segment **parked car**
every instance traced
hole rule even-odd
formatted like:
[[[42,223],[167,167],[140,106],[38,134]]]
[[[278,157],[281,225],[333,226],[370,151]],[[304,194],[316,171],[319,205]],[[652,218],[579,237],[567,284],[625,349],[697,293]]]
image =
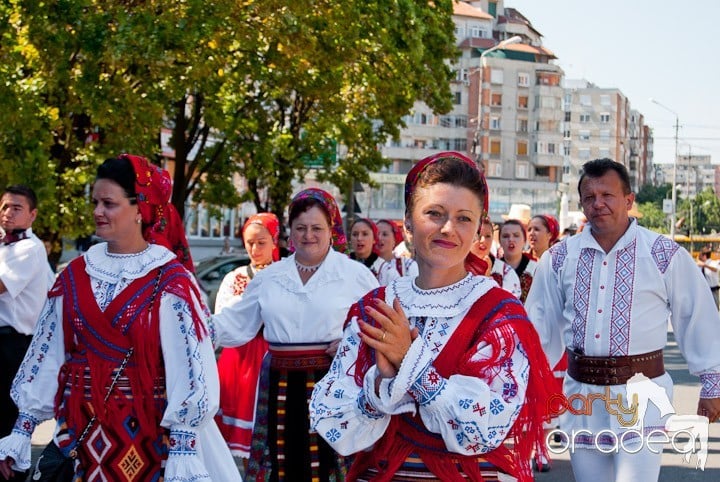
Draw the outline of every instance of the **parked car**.
[[[198,262],[195,269],[199,285],[207,297],[207,303],[210,310],[214,311],[215,302],[218,290],[222,281],[226,274],[241,266],[250,265],[250,257],[245,253],[238,253],[226,255],[209,257]]]

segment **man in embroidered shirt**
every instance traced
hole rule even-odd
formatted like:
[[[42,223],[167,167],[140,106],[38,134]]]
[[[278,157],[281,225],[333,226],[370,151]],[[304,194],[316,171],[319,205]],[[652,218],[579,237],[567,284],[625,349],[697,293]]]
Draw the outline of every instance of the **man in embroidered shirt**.
[[[6,235],[0,239],[0,437],[10,434],[18,414],[17,408],[10,397],[11,384],[28,347],[39,315],[53,281],[53,275],[48,262],[44,244],[32,232],[31,226],[37,215],[37,199],[33,189],[20,185],[6,187],[0,201],[0,223]]]
[[[650,432],[664,429],[666,412],[651,404],[634,427],[628,422],[632,414],[624,415],[603,400],[621,398],[624,409],[630,406],[626,384],[636,372],[642,373],[672,397],[672,381],[664,369],[662,351],[667,341],[668,319],[672,324],[675,337],[692,373],[700,376],[703,385],[697,412],[713,421],[720,416],[720,338],[717,329],[720,319],[707,283],[689,253],[668,238],[638,226],[637,220],[628,215],[634,200],[628,173],[624,166],[609,159],[598,159],[584,164],[578,190],[589,229],[554,246],[541,258],[526,304],[529,316],[538,331],[551,366],[559,360],[564,350],[568,351],[569,367],[564,383],[565,397],[573,396],[572,410],[567,405],[558,412],[563,413],[562,428],[576,443],[570,450],[575,479],[580,482],[658,481],[663,443]]]

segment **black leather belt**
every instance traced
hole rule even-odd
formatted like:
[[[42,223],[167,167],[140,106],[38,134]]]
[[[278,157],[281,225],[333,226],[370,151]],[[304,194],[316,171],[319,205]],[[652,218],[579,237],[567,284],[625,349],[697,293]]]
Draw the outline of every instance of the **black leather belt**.
[[[665,374],[663,356],[663,350],[658,350],[642,354],[628,356],[604,357],[586,356],[580,353],[567,349],[568,361],[568,367],[567,374],[574,379],[582,383],[597,385],[619,385],[624,384],[637,373],[641,373],[649,378],[654,378]]]

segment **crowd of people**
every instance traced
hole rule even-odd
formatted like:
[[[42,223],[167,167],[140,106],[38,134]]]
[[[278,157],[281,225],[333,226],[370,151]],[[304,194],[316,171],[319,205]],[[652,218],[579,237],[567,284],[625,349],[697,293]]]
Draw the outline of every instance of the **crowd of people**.
[[[247,479],[264,481],[533,480],[533,470],[550,471],[548,430],[561,425],[575,448],[570,457],[576,481],[657,481],[661,456],[641,445],[632,453],[606,451],[609,440],[593,438],[596,433],[625,434],[608,412],[550,418],[550,401],[558,396],[590,397],[602,389],[621,396],[629,379],[638,371],[672,395],[672,382],[661,359],[669,320],[691,372],[703,381],[697,413],[713,421],[720,417],[720,352],[717,348],[718,265],[705,250],[697,262],[673,241],[640,227],[630,213],[634,199],[625,167],[606,158],[586,162],[577,188],[588,223],[580,233],[560,239],[559,220],[545,212],[495,225],[489,217],[489,186],[478,164],[459,152],[443,152],[418,161],[406,176],[404,220],[355,218],[345,233],[339,207],[328,192],[313,187],[296,193],[288,207],[288,248],[281,251],[282,222],[274,213],[256,213],[243,224],[241,236],[251,262],[225,275],[213,307],[207,307],[193,275],[194,266],[181,221],[170,203],[170,174],[139,156],[123,154],[99,165],[91,196],[97,242],[54,278],[32,224],[38,215],[36,195],[26,186],[7,186],[0,200],[0,475],[7,480],[33,474],[33,480],[228,481]],[[31,436],[37,424],[50,419],[57,421],[52,440],[31,469]],[[662,427],[661,413],[647,409],[644,428]]]

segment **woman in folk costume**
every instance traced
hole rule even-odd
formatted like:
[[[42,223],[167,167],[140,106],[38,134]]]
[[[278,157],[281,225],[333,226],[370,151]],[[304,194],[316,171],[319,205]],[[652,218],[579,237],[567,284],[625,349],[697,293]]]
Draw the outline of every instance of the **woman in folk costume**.
[[[231,455],[214,422],[219,390],[214,354],[205,323],[210,314],[200,300],[187,243],[177,211],[169,203],[171,183],[169,174],[141,157],[125,154],[99,165],[92,195],[96,234],[104,240],[71,262],[58,278],[41,315],[33,341],[13,384],[12,395],[21,412],[14,433],[0,441],[0,458],[24,470],[30,466],[30,437],[37,423],[54,417],[58,421],[53,442],[65,456],[74,456],[75,480],[143,481],[156,480],[189,481],[241,480]]]
[[[395,279],[402,276],[417,276],[418,272],[417,264],[412,257],[396,255],[394,252],[395,247],[403,241],[403,236],[401,228],[393,221],[386,219],[381,219],[376,224],[378,231],[378,251],[379,255],[384,261],[379,270],[377,277],[381,286],[385,286]]]
[[[493,240],[493,225],[491,220],[486,216],[482,221],[477,235],[473,242],[471,249],[472,253],[485,263],[486,269],[481,274],[492,277],[500,287],[508,291],[519,298],[521,294],[520,283],[518,276],[512,268],[501,260],[492,255],[491,251],[491,247]]]
[[[224,346],[240,346],[254,339],[260,329],[269,344],[270,362],[269,388],[260,387],[256,422],[247,475],[252,480],[340,480],[345,472],[345,461],[309,428],[308,402],[314,383],[327,372],[342,332],[344,319],[350,306],[369,290],[379,286],[368,268],[344,255],[346,242],[339,211],[333,197],[323,190],[311,188],[296,194],[289,207],[290,240],[295,253],[258,272],[241,297],[235,297],[213,317],[218,344]],[[267,421],[261,417],[266,406]]]
[[[261,333],[257,333],[254,339],[240,347],[223,349],[218,362],[218,368],[220,380],[220,409],[216,417],[217,424],[233,455],[245,459],[249,457],[255,413],[257,386],[260,376],[262,361],[267,352],[268,346]],[[218,312],[234,298],[243,294],[249,281],[261,270],[280,259],[278,243],[280,227],[278,218],[273,213],[259,213],[248,218],[242,229],[243,242],[251,261],[250,265],[239,267],[226,275],[219,288],[214,311]]]
[[[534,215],[528,224],[527,235],[530,248],[528,253],[532,259],[539,260],[542,255],[551,246],[557,242],[560,233],[559,228],[559,224],[556,218],[550,215]]]
[[[352,223],[350,227],[350,247],[351,249],[350,258],[363,263],[377,277],[381,266],[384,261],[379,255],[378,244],[378,229],[376,225],[372,220],[365,218],[359,218]]]
[[[534,273],[537,268],[538,264],[528,253],[522,252],[527,242],[527,234],[525,226],[520,220],[514,219],[508,219],[500,226],[499,235],[499,239],[503,254],[502,260],[514,269],[520,281],[520,286],[521,290],[520,299],[524,304],[531,286]]]
[[[554,216],[541,214],[533,216],[528,223],[527,233],[528,243],[530,248],[526,254],[533,262],[537,262],[549,247],[556,243],[560,233],[559,224],[557,220]],[[554,381],[554,389],[558,392],[562,392],[563,384],[568,364],[567,354],[563,354],[558,363],[553,367]],[[534,459],[535,467],[542,472],[546,472],[550,470],[552,461],[540,454],[537,454]],[[546,435],[553,429],[559,426],[559,419],[555,418],[546,424]],[[526,283],[528,283],[527,294],[531,286],[532,277],[526,277]],[[536,265],[533,263],[532,275],[534,275]]]
[[[471,275],[465,265],[479,262],[469,251],[487,207],[487,184],[474,162],[458,152],[444,152],[419,161],[405,179],[406,224],[411,235],[419,270],[418,278],[403,277],[364,296],[349,312],[343,338],[328,374],[315,387],[310,407],[312,426],[342,455],[356,454],[348,479],[381,481],[400,480],[484,481],[496,480],[499,471],[523,481],[533,480],[529,464],[531,450],[542,443],[542,425],[548,397],[544,387],[550,374],[539,341],[519,301],[486,277]],[[504,443],[509,436],[515,440],[511,451]]]

